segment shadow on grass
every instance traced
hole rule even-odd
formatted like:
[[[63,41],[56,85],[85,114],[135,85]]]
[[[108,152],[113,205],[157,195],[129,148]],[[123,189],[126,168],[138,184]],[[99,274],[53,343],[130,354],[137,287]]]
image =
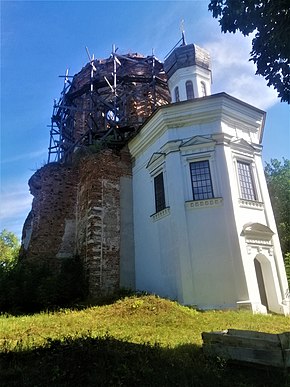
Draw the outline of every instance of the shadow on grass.
[[[22,302],[22,304],[14,306],[8,305],[1,310],[0,311],[0,316],[2,315],[20,317],[20,316],[33,315],[39,313],[55,313],[67,309],[78,311],[80,311],[91,307],[109,305],[113,304],[117,301],[125,299],[126,297],[148,295],[148,292],[141,292],[133,291],[129,289],[121,289],[111,294],[88,299],[80,300],[82,301],[74,300],[71,302],[49,305],[39,305],[36,301],[35,303],[33,299],[29,301],[28,305]],[[0,309],[1,309],[1,302],[0,304]]]
[[[98,338],[85,337],[75,340],[68,338],[63,341],[51,341],[45,348],[0,354],[0,384],[5,387],[38,386],[44,387],[49,386],[135,386],[234,386],[289,386],[289,376],[279,370],[271,369],[257,369],[228,365],[219,359],[210,359],[205,357],[200,347],[193,345],[183,345],[173,349],[164,349],[157,345],[153,347],[146,344],[135,344],[108,337]]]

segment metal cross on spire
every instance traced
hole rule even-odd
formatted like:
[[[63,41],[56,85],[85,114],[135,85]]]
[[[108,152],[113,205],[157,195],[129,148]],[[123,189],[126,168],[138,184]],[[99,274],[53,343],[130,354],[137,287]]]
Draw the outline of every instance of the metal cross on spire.
[[[185,35],[184,24],[184,19],[182,19],[180,24],[180,28],[182,35],[182,45],[186,45]]]

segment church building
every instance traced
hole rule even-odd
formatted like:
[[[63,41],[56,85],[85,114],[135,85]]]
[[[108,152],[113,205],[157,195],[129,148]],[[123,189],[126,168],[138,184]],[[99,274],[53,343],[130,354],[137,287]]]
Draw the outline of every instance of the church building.
[[[23,250],[30,259],[49,250],[58,259],[67,258],[77,253],[83,260],[88,270],[92,292],[102,289],[108,290],[118,287],[128,287],[157,294],[200,309],[234,309],[245,308],[255,313],[273,312],[283,314],[290,314],[289,291],[282,254],[262,164],[262,144],[266,112],[224,93],[211,94],[211,65],[209,53],[196,45],[184,43],[172,51],[163,63],[150,59],[146,60],[159,75],[152,78],[157,86],[157,92],[146,91],[152,101],[145,106],[139,97],[133,101],[118,94],[116,68],[124,69],[124,63],[138,62],[138,71],[145,66],[145,58],[112,55],[116,58],[112,81],[102,75],[103,62],[91,62],[86,71],[91,78],[91,88],[81,92],[92,93],[98,89],[98,98],[104,88],[115,90],[114,99],[102,99],[103,106],[112,106],[107,114],[96,110],[84,122],[83,127],[88,126],[89,119],[98,123],[102,121],[110,134],[116,133],[125,140],[126,156],[117,156],[107,150],[89,161],[82,161],[77,169],[62,162],[64,148],[75,154],[81,149],[83,141],[97,135],[107,140],[109,136],[100,131],[81,132],[79,123],[90,106],[81,100],[83,112],[78,114],[81,91],[85,83],[79,72],[76,79],[79,83],[79,90],[71,89],[68,100],[56,106],[53,118],[63,137],[53,146],[50,142],[50,151],[58,150],[56,162],[50,163],[31,178],[30,187],[35,198],[23,232]],[[130,123],[128,117],[133,117],[132,113],[121,114],[134,106],[145,114]],[[137,88],[138,76],[124,79]],[[152,108],[156,94],[161,95],[159,104]],[[74,97],[74,107],[69,114],[67,106]],[[55,238],[48,247],[47,242],[53,233]],[[70,121],[77,125],[68,132]],[[52,140],[57,130],[52,124]],[[72,121],[70,114],[76,114]]]
[[[136,288],[156,293],[202,309],[247,308],[255,312],[264,313],[268,310],[278,313],[289,313],[288,286],[275,222],[263,170],[262,157],[262,142],[265,117],[264,112],[225,93],[211,95],[211,69],[209,53],[196,45],[190,44],[177,47],[165,61],[164,66],[168,79],[172,102],[155,112],[128,145],[133,159],[133,190]]]

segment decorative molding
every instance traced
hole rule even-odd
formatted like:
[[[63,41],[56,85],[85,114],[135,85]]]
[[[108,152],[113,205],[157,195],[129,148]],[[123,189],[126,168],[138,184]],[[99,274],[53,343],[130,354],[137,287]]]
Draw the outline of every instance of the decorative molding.
[[[193,209],[210,208],[221,207],[223,203],[223,198],[211,198],[213,199],[207,199],[194,201],[194,200],[184,202],[187,209]]]
[[[151,218],[154,222],[159,220],[169,215],[170,213],[170,207],[167,207],[162,210],[158,212],[153,214],[150,216]]]
[[[165,154],[160,152],[155,152],[151,157],[146,167],[147,168],[152,164],[157,161],[161,159],[163,160],[165,158]]]
[[[197,150],[199,151],[193,152],[192,150],[184,151],[181,154],[181,156],[185,159],[186,163],[193,161],[209,160],[214,158],[214,149],[204,148],[202,149]]]
[[[146,166],[146,169],[148,169],[150,174],[152,174],[155,170],[163,165],[165,161],[165,153],[157,152],[155,152],[151,157],[149,161]]]
[[[241,235],[245,237],[245,241],[247,245],[247,251],[250,255],[252,249],[256,250],[258,253],[262,253],[266,249],[268,256],[273,256],[273,250],[272,237],[274,233],[269,227],[259,223],[248,223],[243,226],[243,230]]]
[[[179,151],[180,145],[182,144],[182,140],[178,139],[176,140],[172,140],[167,142],[161,147],[160,151],[165,153],[166,155],[171,152],[174,152]]]
[[[266,113],[254,107],[224,93],[218,93],[188,101],[170,104],[159,107],[151,116],[140,128],[139,132],[127,143],[132,157],[137,157],[156,141],[165,131],[171,128],[182,127],[186,127],[203,124],[211,124],[214,122],[221,122],[226,123],[229,121],[235,126],[239,122],[239,128],[246,127],[249,131],[259,132],[258,138],[262,136],[264,117]]]
[[[256,201],[252,201],[245,199],[241,199],[240,197],[239,202],[240,207],[247,208],[255,209],[260,210],[264,210],[264,204],[265,203]]]
[[[257,254],[261,254],[266,255],[270,260],[272,256],[273,258],[273,247],[271,243],[267,241],[257,240],[247,240],[246,243],[247,254],[251,256],[256,256]]]
[[[181,154],[183,155],[195,153],[206,152],[213,152],[215,148],[216,141],[206,137],[202,136],[195,136],[190,139],[185,141],[180,147]]]
[[[268,240],[254,239],[246,239],[246,243],[249,244],[258,246],[263,245],[268,247],[271,246],[272,248],[272,242]],[[252,247],[254,247],[253,245]]]
[[[233,138],[231,142],[230,143],[230,147],[233,149],[244,151],[245,151],[248,153],[249,153],[253,154],[256,149],[254,145],[255,144],[250,143],[242,138]]]
[[[214,139],[203,136],[194,136],[188,140],[184,141],[180,148],[190,147],[203,145],[205,144],[209,145],[209,144],[214,146],[215,145],[215,141]]]

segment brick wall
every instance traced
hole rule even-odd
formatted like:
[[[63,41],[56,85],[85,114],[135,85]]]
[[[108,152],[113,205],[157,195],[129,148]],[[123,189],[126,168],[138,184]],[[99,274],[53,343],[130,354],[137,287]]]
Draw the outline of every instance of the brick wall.
[[[44,262],[57,263],[61,259],[68,258],[78,254],[83,261],[89,284],[90,296],[96,296],[102,293],[109,293],[119,287],[120,275],[120,177],[125,176],[131,176],[131,164],[129,155],[125,149],[119,155],[111,150],[106,150],[99,153],[87,156],[69,165],[53,163],[47,165],[37,171],[29,181],[30,190],[34,198],[31,211],[24,225],[22,254],[24,259]]]
[[[65,166],[55,163],[51,163],[38,170],[29,180],[29,185],[31,193],[34,197],[31,212],[24,225],[23,234],[23,238],[25,250],[25,257],[30,260],[39,260],[48,262],[52,262],[57,255],[61,247],[65,230],[66,220],[74,221],[75,217],[75,207],[76,209],[75,199],[77,191],[77,183],[75,169],[71,166]],[[72,247],[69,255],[75,254]]]

